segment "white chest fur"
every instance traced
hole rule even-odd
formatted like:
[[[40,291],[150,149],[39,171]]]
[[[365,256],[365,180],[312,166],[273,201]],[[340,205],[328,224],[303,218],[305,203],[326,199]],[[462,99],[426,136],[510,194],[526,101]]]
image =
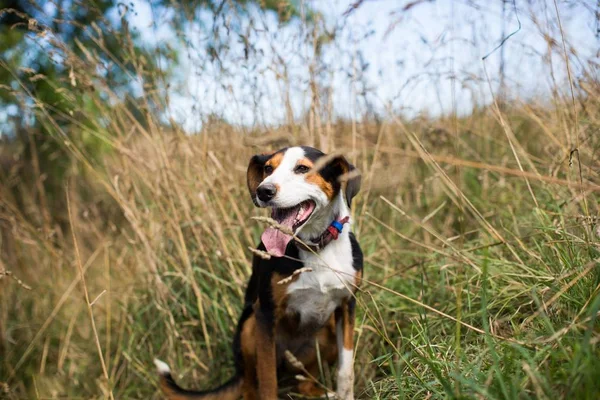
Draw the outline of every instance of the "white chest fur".
[[[346,297],[350,296],[355,280],[355,271],[353,267],[352,250],[348,230],[344,231],[336,241],[333,241],[328,245],[317,255],[310,252],[300,251],[300,257],[304,263],[305,267],[310,267],[313,271],[301,273],[297,280],[290,284],[287,290],[288,298],[288,311],[300,313],[300,324],[324,324],[330,316]]]

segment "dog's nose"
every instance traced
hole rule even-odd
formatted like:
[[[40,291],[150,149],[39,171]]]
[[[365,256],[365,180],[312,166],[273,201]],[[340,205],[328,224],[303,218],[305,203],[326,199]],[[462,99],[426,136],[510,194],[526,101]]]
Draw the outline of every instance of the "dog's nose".
[[[257,189],[257,198],[263,202],[267,202],[271,200],[275,195],[277,191],[277,189],[275,185],[271,184],[262,184],[264,185],[260,185]]]

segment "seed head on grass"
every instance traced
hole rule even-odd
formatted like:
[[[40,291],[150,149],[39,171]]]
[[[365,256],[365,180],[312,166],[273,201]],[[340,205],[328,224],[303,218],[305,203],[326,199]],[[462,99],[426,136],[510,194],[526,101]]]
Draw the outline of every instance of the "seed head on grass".
[[[7,270],[0,270],[0,279],[1,279],[5,276],[12,278],[17,284],[27,290],[31,290],[31,287],[23,282],[23,281],[14,275],[11,271]]]
[[[294,367],[300,370],[304,371],[306,369],[305,368],[302,362],[301,362],[295,357],[293,353],[292,353],[288,350],[285,351],[285,356],[288,361]]]
[[[291,236],[294,236],[294,233],[292,229],[279,223],[275,220],[269,217],[268,217],[254,216],[256,217],[252,217],[252,219],[260,222],[263,222],[280,231]]]
[[[261,258],[265,260],[269,260],[272,257],[270,253],[256,249],[256,248],[249,246],[248,249],[253,253]]]
[[[296,270],[289,276],[277,282],[278,285],[280,285],[288,283],[296,279],[302,273],[307,272],[311,272],[314,270],[310,267],[304,267]]]

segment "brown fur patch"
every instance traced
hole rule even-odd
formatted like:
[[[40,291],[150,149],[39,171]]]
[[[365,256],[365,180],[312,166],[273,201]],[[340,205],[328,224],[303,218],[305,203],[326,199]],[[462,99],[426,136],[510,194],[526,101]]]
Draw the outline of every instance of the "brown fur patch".
[[[256,327],[256,363],[257,377],[259,385],[258,390],[260,400],[277,400],[277,374],[275,336],[275,331],[267,331],[273,327],[269,327],[257,320]]]
[[[216,392],[203,395],[202,400],[237,400],[239,398],[243,384],[241,378],[235,385]],[[177,391],[169,385],[166,376],[160,376],[159,386],[160,386],[167,400],[189,400],[196,399],[197,396],[181,392],[182,390]]]
[[[253,170],[249,170],[247,176],[247,180],[248,188],[252,196],[255,194],[258,186],[262,181],[262,173],[259,174],[259,173]]]
[[[297,279],[299,275],[292,280],[283,284],[279,284],[279,282],[288,277],[278,273],[273,273],[271,280],[272,293],[272,297],[275,307],[275,316],[276,324],[284,318],[288,300],[287,289],[290,284]]]
[[[317,351],[315,345],[316,342],[319,347],[319,351],[321,362],[324,364],[332,364],[336,361],[338,352],[336,339],[335,316],[332,314],[326,325],[317,332],[313,338],[305,338],[310,345],[302,348],[302,350],[294,355],[304,366],[309,372],[315,376],[318,376],[319,369]],[[287,367],[296,372],[302,372],[296,370],[293,365],[287,363]]]
[[[327,363],[332,364],[336,361],[338,353],[336,338],[336,330],[335,315],[333,312],[327,324],[318,332],[317,337],[321,359]],[[318,361],[319,360],[315,359],[316,367],[318,367]]]
[[[168,384],[165,378],[161,376],[160,378],[159,385],[160,386],[162,391],[165,395],[168,400],[186,400],[186,397],[173,391]]]
[[[283,152],[279,152],[281,153],[277,153],[266,162],[265,165],[271,166],[273,169],[273,171],[277,169],[283,160],[284,154]]]
[[[353,350],[354,323],[355,317],[350,311],[347,300],[343,302],[342,308],[343,340],[343,344],[344,348],[348,350]]]
[[[323,388],[319,387],[315,382],[309,380],[303,381],[298,384],[297,389],[300,394],[304,396],[310,397],[314,397],[318,398],[324,396],[326,392]]]
[[[355,277],[355,287],[353,291],[355,293],[360,286],[362,282],[363,274],[363,272],[364,271],[360,270],[356,272]]]
[[[333,313],[325,326],[316,333],[315,338],[311,340],[311,344],[316,342],[318,346],[318,354],[315,345],[303,350],[300,354],[296,354],[298,360],[303,364],[305,368],[312,376],[317,377],[320,375],[319,356],[322,363],[332,365],[337,360],[338,352],[336,338],[335,317]],[[298,392],[306,396],[321,396],[326,392],[312,381],[303,381],[298,384]],[[300,370],[298,373],[302,373]]]
[[[256,377],[256,320],[255,315],[251,315],[244,323],[241,334],[241,348],[244,365],[244,378],[242,390],[244,398],[244,400],[259,400],[257,389],[258,383]]]
[[[256,386],[256,383],[247,383],[245,379],[243,389],[243,399],[246,400],[259,400],[258,394]]]
[[[252,361],[250,365],[254,364],[254,359],[256,355],[256,334],[255,336],[256,328],[256,319],[254,315],[251,315],[244,323],[241,334],[241,349],[245,360]]]
[[[258,186],[264,179],[264,167],[261,163],[255,162],[255,158],[253,157],[248,167],[247,172],[247,185],[252,197],[254,197]],[[263,156],[266,154],[262,154]]]
[[[307,173],[305,180],[310,183],[319,186],[326,195],[330,201],[333,197],[334,193],[333,186],[328,182],[316,171],[311,171]],[[310,160],[306,158],[301,159],[297,165],[304,165],[312,169],[314,167],[314,163]]]
[[[254,197],[257,189],[260,184],[266,177],[264,170],[264,166],[268,165],[271,166],[274,170],[280,165],[284,155],[284,153],[276,153],[263,164],[256,162],[254,158],[251,161],[247,171],[247,182],[248,188],[252,197]],[[261,154],[261,156],[265,156],[268,154]]]

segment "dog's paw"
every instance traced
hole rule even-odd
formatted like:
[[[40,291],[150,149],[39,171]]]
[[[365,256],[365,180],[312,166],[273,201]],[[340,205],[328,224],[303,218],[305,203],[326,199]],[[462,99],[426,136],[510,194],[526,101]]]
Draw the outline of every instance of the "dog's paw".
[[[338,389],[335,395],[335,399],[340,400],[354,400],[353,388],[347,388],[345,389],[341,389],[343,390]]]
[[[311,381],[302,381],[298,386],[298,391],[303,397],[313,399],[335,399],[337,398],[335,393],[331,391],[327,391],[321,387],[320,387],[315,383]]]
[[[329,391],[325,392],[317,397],[314,398],[316,399],[335,400],[339,399],[336,393],[332,391]]]
[[[353,375],[345,376],[342,375],[338,377],[336,396],[336,400],[354,400],[353,385],[354,381],[353,379]]]
[[[354,382],[353,357],[353,350],[343,349],[338,367],[336,392],[338,400],[354,400]]]

